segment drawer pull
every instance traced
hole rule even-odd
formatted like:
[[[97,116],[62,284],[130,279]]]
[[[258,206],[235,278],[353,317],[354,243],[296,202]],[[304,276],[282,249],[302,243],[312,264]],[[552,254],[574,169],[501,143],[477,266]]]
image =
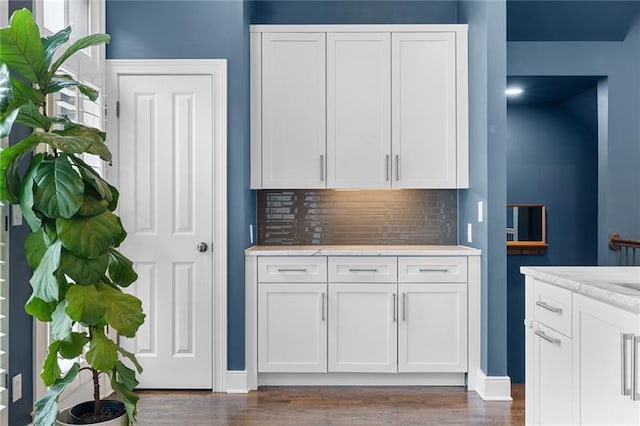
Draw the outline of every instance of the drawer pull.
[[[397,320],[397,307],[396,298],[397,296],[394,292],[393,297],[393,322],[396,322]]]
[[[406,321],[407,316],[406,309],[407,311],[406,302],[406,293],[403,292],[402,295],[402,318],[403,316],[402,320],[405,321]]]
[[[628,349],[628,343],[629,341],[633,342],[634,334],[621,334],[621,392],[623,396],[631,396],[631,390],[627,383],[627,373],[628,359],[627,355]]]
[[[552,312],[560,314],[562,313],[562,309],[558,307],[555,307],[546,303],[547,302],[540,301],[536,301],[536,305],[542,308]]]
[[[305,268],[278,268],[278,272],[307,272],[307,269]]]
[[[326,318],[325,315],[325,305],[326,293],[324,292],[322,292],[322,307],[321,305],[322,313],[322,321],[324,322]]]
[[[430,268],[419,268],[419,272],[447,272],[450,270],[446,267],[434,267]]]
[[[351,272],[378,272],[380,271],[376,268],[349,268],[348,271]]]
[[[561,344],[561,340],[559,339],[553,338],[547,335],[542,331],[538,330],[536,330],[535,329],[534,334],[549,342],[553,344],[559,345]]]

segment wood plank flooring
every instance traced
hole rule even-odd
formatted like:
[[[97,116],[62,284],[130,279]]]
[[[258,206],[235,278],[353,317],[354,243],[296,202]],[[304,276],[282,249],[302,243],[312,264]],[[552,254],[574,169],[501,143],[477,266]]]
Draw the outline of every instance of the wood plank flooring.
[[[262,387],[260,391],[247,394],[223,394],[206,391],[140,391],[138,425],[191,425],[195,426],[218,425],[258,425],[262,426],[299,425],[487,425],[524,425],[524,385],[514,385],[512,389],[513,402],[483,402],[475,393],[459,387]]]

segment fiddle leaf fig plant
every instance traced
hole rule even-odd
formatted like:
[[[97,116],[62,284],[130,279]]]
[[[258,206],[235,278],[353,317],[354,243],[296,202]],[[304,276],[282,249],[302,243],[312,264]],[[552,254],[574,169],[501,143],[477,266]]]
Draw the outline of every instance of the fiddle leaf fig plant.
[[[19,205],[31,232],[24,245],[26,260],[33,270],[31,280],[32,294],[25,307],[28,313],[39,320],[49,323],[51,340],[40,376],[49,390],[35,405],[34,425],[50,425],[56,422],[58,411],[57,398],[84,370],[92,376],[94,387],[94,417],[101,417],[99,377],[103,373],[109,377],[113,388],[125,405],[130,422],[134,423],[138,398],[133,391],[137,384],[136,376],[142,369],[135,356],[121,347],[108,334],[109,328],[126,337],[134,337],[145,319],[140,300],[121,290],[137,280],[132,261],[116,250],[127,236],[120,219],[115,213],[119,192],[83,160],[83,154],[93,154],[110,163],[111,154],[105,142],[107,134],[97,129],[76,123],[63,116],[47,114],[47,96],[73,86],[93,102],[98,98],[98,92],[63,71],[65,61],[81,49],[110,42],[107,34],[93,34],[75,41],[62,52],[57,51],[69,41],[71,27],[66,28],[49,37],[42,37],[30,11],[23,9],[13,13],[8,27],[0,29],[0,137],[8,136],[15,122],[37,129],[28,136],[0,152],[0,199]],[[77,360],[83,353],[86,364],[75,363],[64,372],[60,360]]]

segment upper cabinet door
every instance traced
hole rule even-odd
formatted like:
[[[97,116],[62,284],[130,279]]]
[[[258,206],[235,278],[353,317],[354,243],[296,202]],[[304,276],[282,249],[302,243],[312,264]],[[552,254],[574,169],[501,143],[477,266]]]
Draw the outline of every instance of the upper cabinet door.
[[[391,183],[390,157],[391,143],[391,56],[390,33],[345,33],[327,33],[327,184],[329,188],[389,188]]]
[[[393,186],[399,188],[457,188],[457,165],[456,148],[457,142],[456,35],[453,31],[424,33],[392,33],[392,142],[393,164]]]
[[[325,33],[264,33],[262,40],[262,187],[267,188],[293,189],[298,188],[326,188],[326,140],[325,136],[326,122],[325,93]]]

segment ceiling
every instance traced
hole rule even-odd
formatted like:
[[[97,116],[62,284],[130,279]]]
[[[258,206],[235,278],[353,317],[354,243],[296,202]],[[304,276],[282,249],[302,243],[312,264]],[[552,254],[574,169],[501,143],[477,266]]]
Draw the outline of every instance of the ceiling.
[[[623,1],[611,0],[593,0],[589,1],[577,0],[507,0],[507,41],[620,41],[624,39],[631,24],[640,10],[640,0],[627,0]]]
[[[511,76],[507,78],[507,87],[517,86],[524,89],[524,93],[517,97],[508,97],[508,104],[530,104],[553,103],[559,103],[596,86],[597,82],[599,78],[592,76]]]

